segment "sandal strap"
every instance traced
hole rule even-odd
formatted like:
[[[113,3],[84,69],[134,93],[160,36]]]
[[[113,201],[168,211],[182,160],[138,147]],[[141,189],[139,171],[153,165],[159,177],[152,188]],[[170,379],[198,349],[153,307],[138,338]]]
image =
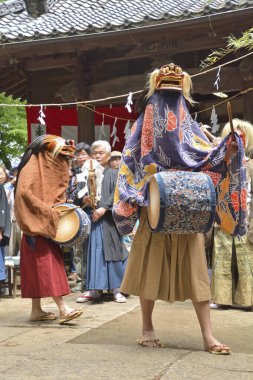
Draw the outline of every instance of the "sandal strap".
[[[154,339],[146,340],[142,338],[139,341],[138,339],[138,344],[144,347],[148,347],[163,348],[164,346],[160,341],[159,339]]]
[[[224,344],[215,344],[211,346],[207,349],[208,352],[213,353],[220,354],[218,353],[223,354],[230,354],[231,350],[230,347]]]

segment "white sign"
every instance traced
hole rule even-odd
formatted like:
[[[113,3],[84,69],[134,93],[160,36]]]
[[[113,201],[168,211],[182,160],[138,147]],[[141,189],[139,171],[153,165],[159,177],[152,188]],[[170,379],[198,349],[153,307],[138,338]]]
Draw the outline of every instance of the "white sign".
[[[76,126],[62,126],[61,129],[61,136],[66,140],[74,140],[75,144],[78,142],[78,127]]]
[[[46,125],[39,124],[33,123],[31,125],[31,142],[36,138],[39,136],[47,134],[46,133]]]

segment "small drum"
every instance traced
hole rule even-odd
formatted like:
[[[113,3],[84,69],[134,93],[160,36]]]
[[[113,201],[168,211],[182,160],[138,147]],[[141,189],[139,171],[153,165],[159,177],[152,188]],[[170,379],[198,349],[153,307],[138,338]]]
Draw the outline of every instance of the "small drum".
[[[196,232],[206,233],[211,227],[214,220],[216,204],[216,197],[214,185],[210,177],[204,173],[198,172],[170,171],[153,174],[151,177],[148,190],[149,194],[148,218],[150,227],[152,232],[180,234],[198,233]]]
[[[61,212],[61,214],[56,236],[53,240],[63,246],[68,246],[72,247],[76,245],[84,242],[88,237],[90,233],[90,220],[86,213],[80,208],[72,204],[65,203],[61,204],[58,204],[53,207]]]

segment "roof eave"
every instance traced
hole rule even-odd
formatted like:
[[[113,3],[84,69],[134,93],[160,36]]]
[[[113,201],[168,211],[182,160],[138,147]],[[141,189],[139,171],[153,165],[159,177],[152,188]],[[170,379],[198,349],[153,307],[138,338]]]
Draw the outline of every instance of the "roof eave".
[[[119,30],[112,30],[100,32],[92,33],[87,33],[75,35],[66,35],[59,37],[52,37],[48,38],[19,41],[0,43],[0,48],[5,50],[21,48],[29,44],[35,46],[40,45],[57,43],[62,42],[69,41],[77,42],[81,40],[89,41],[101,39],[111,37],[112,35],[117,36],[131,35],[138,34],[142,31],[144,33],[163,30],[173,29],[181,27],[188,27],[192,25],[196,26],[196,22],[199,24],[203,24],[210,23],[210,21],[221,21],[225,19],[228,21],[229,18],[233,19],[235,15],[240,16],[248,15],[251,9],[253,16],[253,7],[243,9],[233,10],[225,12],[210,14],[203,16],[178,20],[167,22],[157,23],[152,25],[148,25],[140,26]]]

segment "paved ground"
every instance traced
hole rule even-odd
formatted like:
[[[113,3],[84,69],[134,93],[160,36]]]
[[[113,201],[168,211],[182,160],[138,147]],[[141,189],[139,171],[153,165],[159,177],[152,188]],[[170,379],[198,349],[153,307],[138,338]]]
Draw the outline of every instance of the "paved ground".
[[[154,319],[158,336],[165,345],[165,349],[146,349],[135,344],[140,332],[141,322],[139,305],[137,297],[130,297],[126,304],[118,304],[110,300],[93,304],[84,304],[84,313],[80,319],[72,322],[67,326],[60,326],[57,321],[34,323],[28,322],[30,306],[29,300],[11,299],[5,296],[0,299],[0,380],[60,379],[117,380],[153,380],[210,379],[249,380],[253,378],[253,313],[239,310],[212,310],[213,329],[217,337],[231,346],[234,354],[226,357],[211,355],[203,351],[201,336],[195,314],[190,302],[169,304],[160,301],[156,304]],[[57,311],[50,299],[45,299],[44,302],[46,310]],[[66,297],[70,305],[76,306],[75,300],[78,295],[73,294]]]

